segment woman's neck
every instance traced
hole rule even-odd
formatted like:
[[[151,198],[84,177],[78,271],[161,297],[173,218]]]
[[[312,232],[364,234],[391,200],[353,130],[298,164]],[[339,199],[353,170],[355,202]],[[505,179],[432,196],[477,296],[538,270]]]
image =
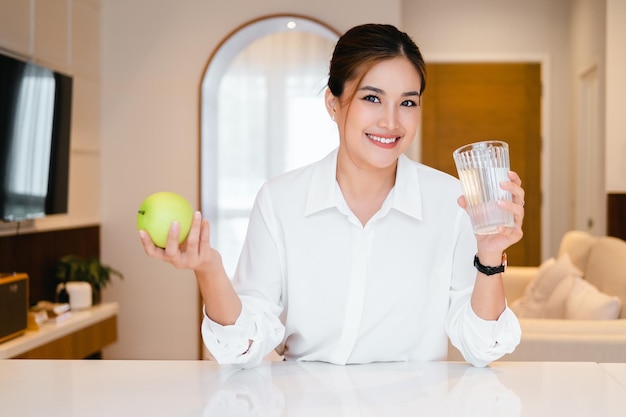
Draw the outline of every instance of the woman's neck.
[[[359,166],[351,161],[344,161],[338,157],[336,178],[346,202],[363,226],[364,226],[381,207],[387,196],[395,184],[397,163],[390,167],[380,168],[371,167],[363,168]]]

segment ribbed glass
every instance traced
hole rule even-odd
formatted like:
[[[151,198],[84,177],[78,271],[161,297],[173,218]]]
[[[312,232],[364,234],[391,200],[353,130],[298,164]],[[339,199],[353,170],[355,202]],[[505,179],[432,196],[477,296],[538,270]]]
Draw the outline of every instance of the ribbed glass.
[[[510,192],[503,190],[500,186],[501,181],[510,181],[507,174],[510,170],[509,153],[509,148],[507,143],[500,141],[484,141],[466,145],[454,150],[453,155],[459,176],[461,181],[468,206],[468,211],[476,234],[487,234],[496,233],[499,225],[510,227],[514,224],[512,213],[502,210],[497,204],[498,199],[511,201],[512,197]]]

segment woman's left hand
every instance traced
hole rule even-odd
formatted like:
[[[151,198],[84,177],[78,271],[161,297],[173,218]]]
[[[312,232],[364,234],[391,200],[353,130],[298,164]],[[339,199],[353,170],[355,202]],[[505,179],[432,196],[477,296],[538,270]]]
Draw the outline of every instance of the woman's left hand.
[[[525,192],[521,185],[522,183],[521,179],[516,172],[510,171],[508,174],[510,181],[502,181],[501,188],[512,193],[512,201],[499,200],[498,205],[503,209],[512,213],[514,220],[514,225],[511,227],[499,226],[496,234],[477,235],[478,253],[489,254],[500,256],[507,248],[521,240],[523,236],[522,226],[524,217]],[[467,207],[465,197],[461,196],[458,200],[459,205],[466,210]]]

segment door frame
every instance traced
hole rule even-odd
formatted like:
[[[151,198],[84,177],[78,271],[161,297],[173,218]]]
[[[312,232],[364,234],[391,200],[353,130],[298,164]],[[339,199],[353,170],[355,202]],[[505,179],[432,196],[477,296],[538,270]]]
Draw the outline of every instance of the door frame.
[[[428,64],[481,63],[536,63],[540,64],[541,97],[540,128],[542,148],[540,154],[541,176],[540,186],[542,196],[552,196],[550,186],[550,165],[552,153],[550,135],[550,103],[550,62],[548,54],[456,54],[452,55],[435,53],[428,56]],[[550,251],[553,242],[551,237],[550,230],[547,226],[552,204],[550,198],[543,197],[541,205],[541,259],[547,259],[551,256]],[[421,133],[417,134],[416,140],[417,144],[414,149],[421,149]],[[419,158],[419,150],[411,156]]]
[[[593,63],[576,73],[576,88],[574,101],[576,105],[575,113],[576,127],[574,134],[575,139],[576,183],[574,219],[576,228],[597,235],[604,235],[607,230],[607,219],[602,213],[606,213],[607,205],[604,168],[605,164],[605,139],[602,121],[603,109],[601,85],[601,68],[597,63]],[[593,226],[587,223],[589,219],[594,220]]]

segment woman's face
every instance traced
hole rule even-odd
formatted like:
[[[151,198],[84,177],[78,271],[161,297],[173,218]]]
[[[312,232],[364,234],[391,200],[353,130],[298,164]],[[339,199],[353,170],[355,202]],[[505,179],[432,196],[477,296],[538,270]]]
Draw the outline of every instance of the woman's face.
[[[344,93],[340,99],[327,92],[327,104],[328,110],[338,123],[340,140],[340,153],[359,167],[365,169],[394,167],[399,156],[407,150],[414,138],[420,121],[419,95],[421,80],[418,72],[406,57],[398,57],[377,63],[365,75],[358,86],[355,80],[346,82]],[[350,96],[354,95],[349,103],[346,98]]]

